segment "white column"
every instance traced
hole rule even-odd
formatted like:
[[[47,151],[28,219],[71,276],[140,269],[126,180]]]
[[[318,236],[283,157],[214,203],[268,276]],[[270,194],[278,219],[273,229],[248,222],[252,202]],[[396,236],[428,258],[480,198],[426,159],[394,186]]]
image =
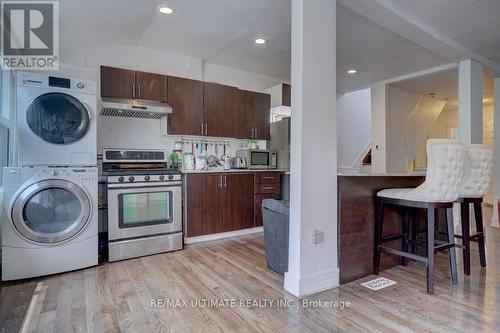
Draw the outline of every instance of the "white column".
[[[285,289],[296,296],[302,296],[339,286],[339,273],[337,259],[337,169],[336,102],[336,0],[292,0],[292,59],[291,78],[292,94],[291,157],[291,192],[289,270],[285,275]],[[316,233],[318,243],[314,245],[313,238]]]
[[[371,116],[372,147],[372,172],[385,173],[387,170],[387,125],[386,118],[387,110],[387,85],[383,82],[372,85],[371,92],[372,111]]]
[[[491,225],[495,227],[499,227],[499,219],[498,212],[497,203],[500,198],[500,76],[494,80],[494,151],[493,155],[494,159],[493,170],[493,216],[491,221]]]
[[[459,108],[459,139],[465,143],[483,143],[483,66],[474,60],[468,59],[459,63],[459,82],[458,86]]]

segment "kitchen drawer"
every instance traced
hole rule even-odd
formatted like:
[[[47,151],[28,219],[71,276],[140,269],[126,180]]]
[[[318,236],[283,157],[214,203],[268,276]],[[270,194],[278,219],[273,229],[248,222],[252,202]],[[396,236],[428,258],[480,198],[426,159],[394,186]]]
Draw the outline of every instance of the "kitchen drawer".
[[[256,184],[279,184],[280,182],[280,178],[281,174],[278,172],[256,172],[255,175]]]
[[[255,189],[256,193],[273,193],[277,194],[280,193],[280,184],[278,183],[274,183],[276,184],[257,184],[255,185]]]

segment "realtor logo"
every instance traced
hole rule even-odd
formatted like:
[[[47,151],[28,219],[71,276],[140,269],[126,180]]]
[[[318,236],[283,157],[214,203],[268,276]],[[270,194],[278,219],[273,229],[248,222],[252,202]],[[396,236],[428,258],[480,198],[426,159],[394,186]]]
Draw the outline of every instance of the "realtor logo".
[[[1,34],[2,38],[1,47],[1,68],[15,70],[57,70],[59,65],[59,14],[58,1],[2,1],[1,6],[2,29]]]

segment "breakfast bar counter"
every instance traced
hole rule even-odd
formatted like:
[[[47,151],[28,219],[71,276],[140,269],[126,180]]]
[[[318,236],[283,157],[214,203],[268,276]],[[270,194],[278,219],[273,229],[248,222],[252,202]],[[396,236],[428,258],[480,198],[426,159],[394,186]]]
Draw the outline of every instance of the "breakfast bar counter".
[[[340,283],[346,283],[372,274],[372,265],[374,241],[374,226],[376,203],[376,193],[382,189],[394,188],[416,187],[425,181],[425,173],[403,173],[383,174],[348,172],[340,172],[338,176],[338,216],[339,238],[338,243],[339,249]],[[385,211],[384,224],[384,231],[390,234],[401,232],[402,213],[395,208],[387,207]],[[381,259],[381,270],[399,265],[399,258],[383,253]],[[391,245],[395,248],[399,245]]]

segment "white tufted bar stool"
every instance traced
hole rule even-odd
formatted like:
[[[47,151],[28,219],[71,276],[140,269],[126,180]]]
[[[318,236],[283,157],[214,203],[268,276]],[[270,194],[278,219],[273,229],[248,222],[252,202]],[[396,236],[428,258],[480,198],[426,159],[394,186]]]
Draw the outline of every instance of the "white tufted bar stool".
[[[464,168],[465,147],[460,141],[445,139],[429,139],[426,146],[428,165],[425,183],[416,188],[392,189],[383,190],[377,193],[377,206],[376,210],[373,270],[374,274],[378,275],[379,271],[381,251],[391,254],[401,256],[403,266],[408,258],[426,263],[427,269],[427,293],[434,294],[434,256],[437,251],[449,250],[452,283],[456,284],[458,280],[457,275],[454,235],[453,216],[452,210],[453,204],[458,198],[459,191],[461,187]],[[409,213],[410,209],[414,210],[423,209],[427,210],[427,255],[423,256],[408,252],[409,226]],[[384,208],[387,204],[404,208],[402,234],[391,235],[383,237],[383,228]],[[435,240],[435,228],[437,209],[445,209],[447,218],[447,242]],[[382,244],[401,238],[401,250],[389,247]]]
[[[478,242],[480,261],[481,267],[486,267],[485,239],[483,228],[482,207],[483,197],[487,194],[491,180],[493,165],[493,156],[492,151],[487,145],[479,144],[466,145],[465,165],[463,181],[457,202],[460,203],[462,235],[455,235],[456,238],[462,238],[464,274],[470,276],[470,245],[471,241]],[[470,236],[470,217],[469,210],[470,204],[473,204],[474,214],[476,222],[476,233]]]

